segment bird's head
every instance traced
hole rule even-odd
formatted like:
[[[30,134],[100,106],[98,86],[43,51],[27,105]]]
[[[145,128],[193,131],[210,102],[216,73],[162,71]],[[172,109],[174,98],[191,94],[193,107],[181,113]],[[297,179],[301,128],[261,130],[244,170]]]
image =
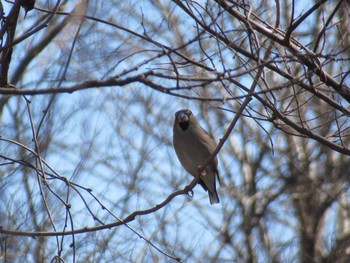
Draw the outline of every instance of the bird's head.
[[[192,112],[188,109],[183,109],[181,110],[176,112],[175,115],[175,121],[176,123],[183,131],[187,130],[193,118],[193,116]]]

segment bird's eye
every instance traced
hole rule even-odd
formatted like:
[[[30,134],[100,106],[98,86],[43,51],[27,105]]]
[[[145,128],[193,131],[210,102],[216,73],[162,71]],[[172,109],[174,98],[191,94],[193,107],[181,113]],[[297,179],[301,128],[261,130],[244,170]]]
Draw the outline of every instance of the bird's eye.
[[[192,114],[192,113],[189,109],[187,112],[188,117],[189,116],[193,115]]]

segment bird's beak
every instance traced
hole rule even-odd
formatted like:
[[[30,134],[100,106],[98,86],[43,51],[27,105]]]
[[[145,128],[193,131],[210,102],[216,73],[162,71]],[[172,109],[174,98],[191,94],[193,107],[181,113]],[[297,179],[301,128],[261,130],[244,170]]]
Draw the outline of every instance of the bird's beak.
[[[180,113],[177,118],[179,124],[180,123],[184,123],[189,121],[189,120],[188,116],[184,113]]]

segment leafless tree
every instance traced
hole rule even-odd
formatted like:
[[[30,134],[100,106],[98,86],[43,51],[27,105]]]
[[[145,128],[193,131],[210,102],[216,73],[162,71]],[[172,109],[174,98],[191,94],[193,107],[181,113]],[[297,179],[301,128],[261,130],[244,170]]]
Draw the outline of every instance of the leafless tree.
[[[51,1],[16,0],[1,2],[0,85],[0,257],[3,262],[160,262],[349,262],[350,256],[349,184],[350,126],[350,42],[349,1],[223,1],[162,1],[158,0],[132,1]],[[195,186],[198,179],[190,177],[178,163],[172,145],[172,129],[174,114],[180,108],[191,108],[205,128],[218,142],[217,152],[222,183],[219,192],[221,203],[210,207],[205,191]]]

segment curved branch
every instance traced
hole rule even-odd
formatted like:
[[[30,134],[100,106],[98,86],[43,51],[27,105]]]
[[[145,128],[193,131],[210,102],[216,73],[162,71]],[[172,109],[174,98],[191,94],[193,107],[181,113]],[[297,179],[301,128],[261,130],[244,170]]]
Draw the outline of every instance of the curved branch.
[[[189,185],[185,186],[185,188],[177,191],[169,195],[165,200],[153,207],[148,209],[135,211],[129,215],[124,219],[111,223],[93,227],[87,227],[70,231],[58,231],[54,232],[40,231],[36,232],[28,231],[20,231],[5,229],[0,226],[0,233],[3,234],[17,236],[27,236],[31,237],[48,236],[62,236],[78,234],[93,232],[101,230],[110,229],[119,226],[124,225],[136,219],[136,217],[153,213],[159,210],[165,206],[173,200],[176,196],[183,195],[187,195],[197,184],[200,178],[201,177],[197,176],[191,181]]]
[[[297,57],[310,71],[314,73],[319,77],[322,82],[331,87],[341,96],[348,102],[350,103],[350,89],[343,84],[337,81],[328,73],[323,70],[321,65],[315,53],[310,50],[305,46],[300,43],[295,39],[290,39],[293,41],[285,41],[285,37],[281,33],[277,33],[273,30],[268,29],[259,23],[255,21],[250,21],[253,29],[254,29],[268,38],[285,47]],[[246,23],[247,19],[243,14],[228,5],[227,2],[223,1],[216,0],[217,3],[226,10],[233,16],[241,22]],[[301,54],[300,49],[306,52]],[[237,2],[236,6],[240,6]],[[273,28],[272,25],[268,27]]]

